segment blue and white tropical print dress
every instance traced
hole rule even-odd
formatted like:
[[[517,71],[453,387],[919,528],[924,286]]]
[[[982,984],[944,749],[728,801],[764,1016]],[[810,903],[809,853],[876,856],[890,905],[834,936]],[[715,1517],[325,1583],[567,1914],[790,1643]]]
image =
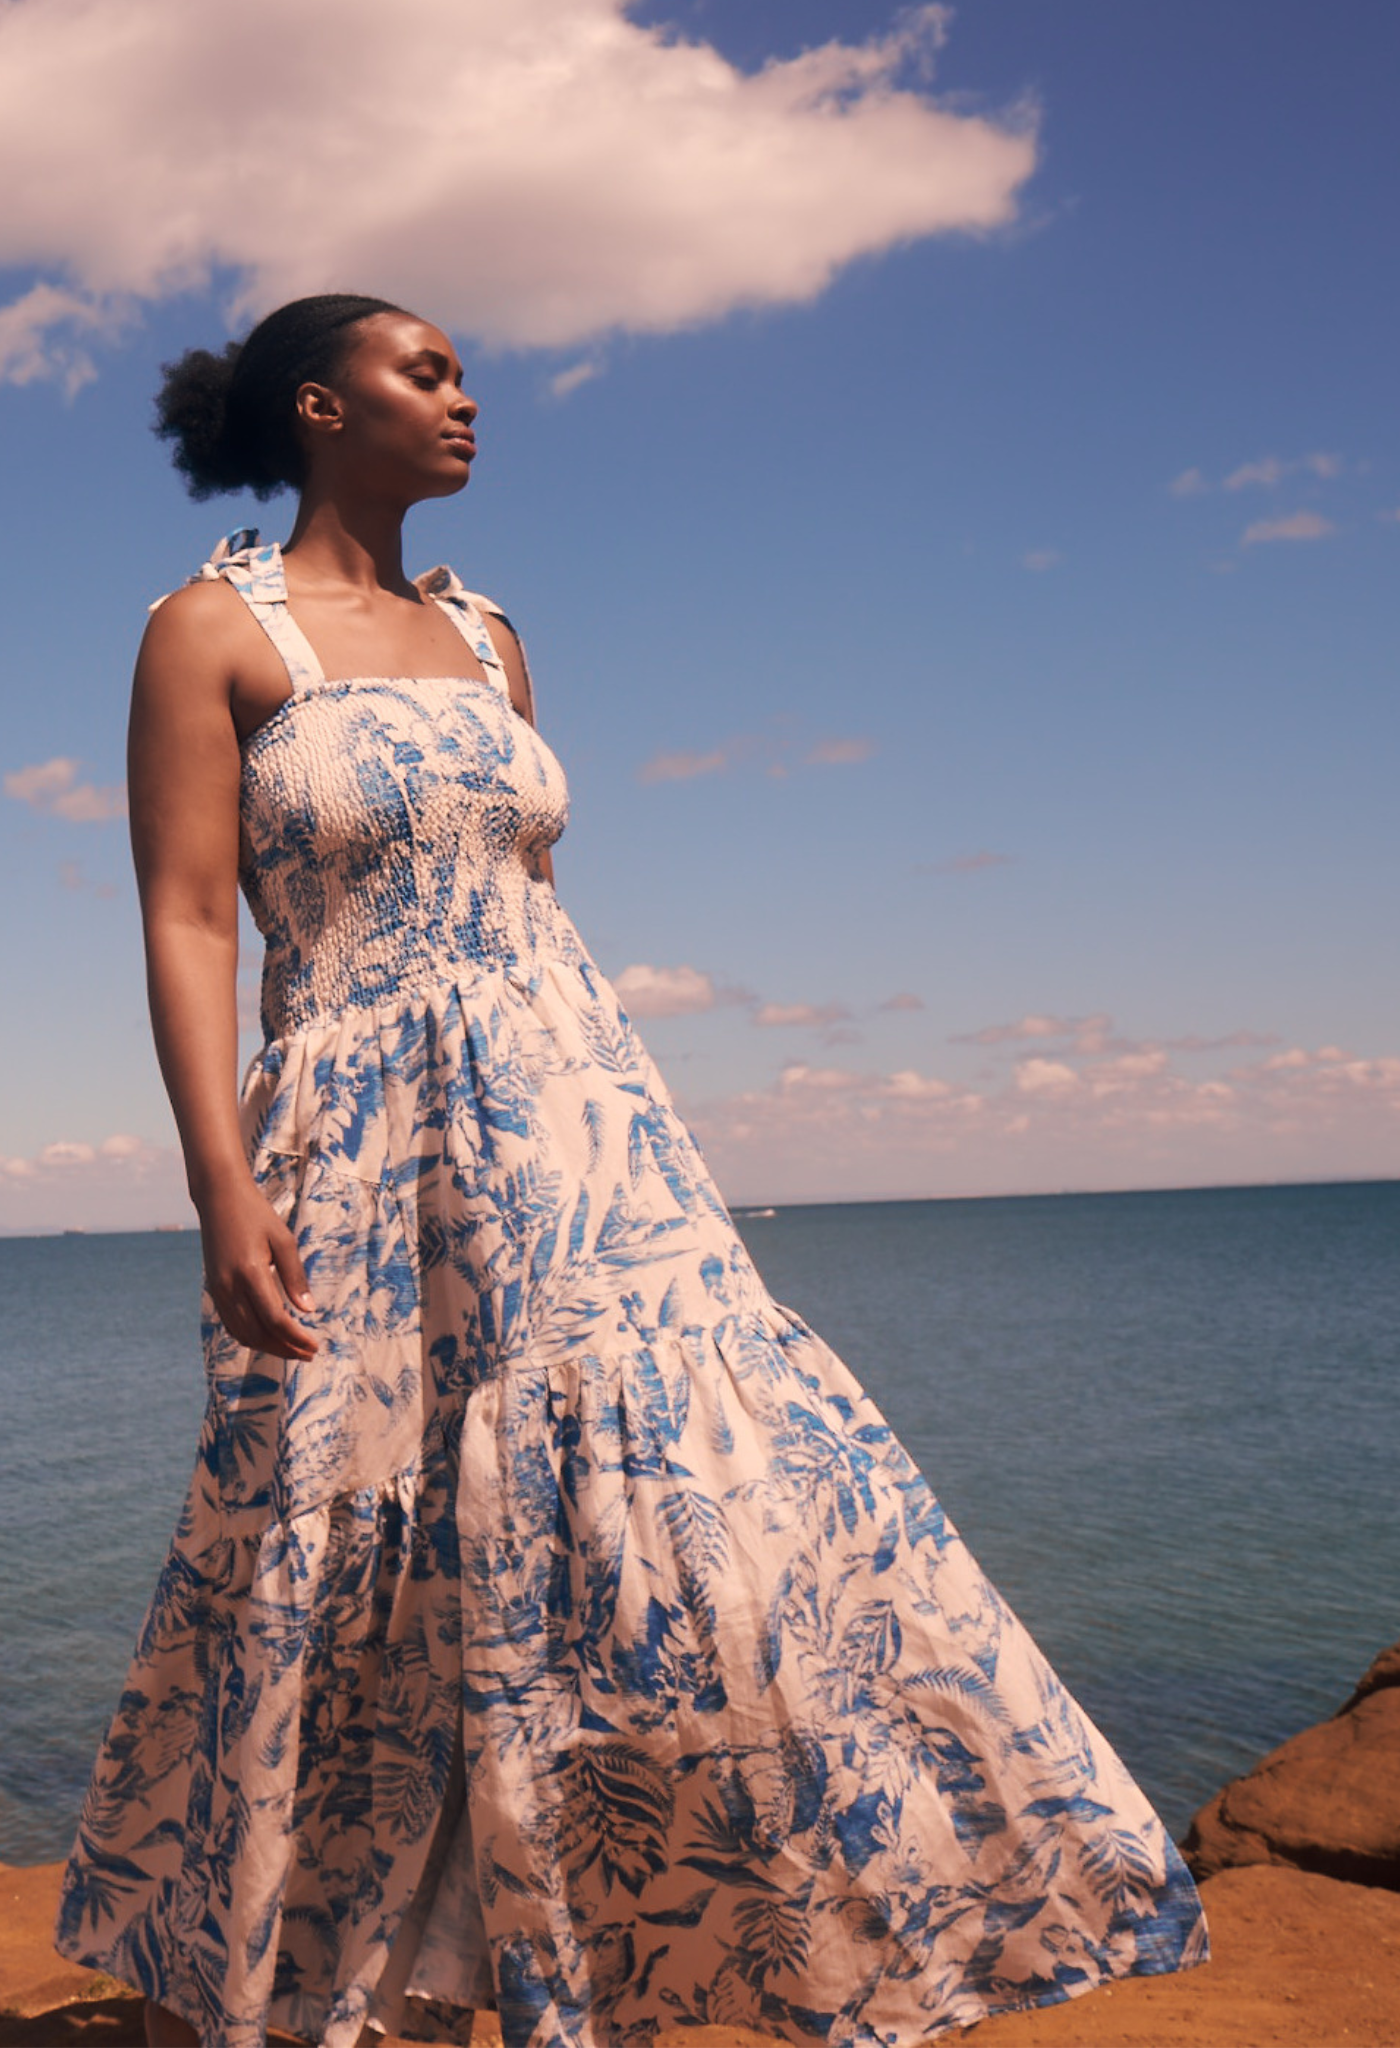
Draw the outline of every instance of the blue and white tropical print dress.
[[[243,596],[287,660],[293,695],[244,748],[242,885],[266,941],[264,1044],[245,1085],[246,1137],[257,1180],[296,1236],[316,1301],[320,1350],[305,1364],[246,1352],[206,1313],[208,1404],[192,1484],[91,1784],[64,1890],[59,1947],[183,2013],[210,2048],[256,2048],[270,2025],[340,2048],[371,2026],[425,2041],[465,2040],[472,2007],[496,2005],[506,2048],[631,2048],[668,2026],[735,2023],[811,2048],[900,2048],[997,2011],[1062,2000],[1117,1975],[1183,1968],[1206,1952],[1198,1897],[1157,1816],[973,1561],[905,1451],[842,1363],[764,1288],[653,1065],[530,856],[563,830],[567,792],[555,757],[512,707],[482,609],[445,570],[420,580],[459,625],[486,679],[325,678],[287,610],[279,551],[242,533],[204,567]]]

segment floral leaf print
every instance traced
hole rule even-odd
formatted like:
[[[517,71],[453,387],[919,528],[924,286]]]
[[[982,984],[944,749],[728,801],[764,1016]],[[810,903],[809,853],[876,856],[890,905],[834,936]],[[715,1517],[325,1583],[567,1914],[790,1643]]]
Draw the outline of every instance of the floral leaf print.
[[[729,1555],[729,1541],[720,1505],[692,1487],[674,1489],[662,1497],[657,1506],[658,1517],[673,1545],[678,1587],[688,1607],[713,1622],[714,1608],[711,1586],[713,1578],[724,1571]]]
[[[603,1152],[605,1125],[605,1113],[602,1103],[590,1096],[584,1102],[581,1114],[587,1145],[587,1170],[590,1175],[597,1171]]]
[[[637,1896],[646,1881],[666,1867],[666,1838],[673,1812],[673,1797],[665,1778],[645,1752],[617,1740],[577,1748],[564,1764],[561,1782],[563,1810],[559,1831],[560,1854],[567,1872],[577,1876],[597,1861],[607,1890],[616,1882]]]
[[[320,1348],[313,1362],[248,1354],[202,1305],[209,1403],[189,1490],[87,1798],[62,1902],[59,1946],[184,2013],[210,2048],[261,2048],[271,2030],[351,2048],[367,2023],[399,2037],[466,2038],[470,2004],[497,2003],[505,2048],[646,2048],[659,2025],[740,2023],[805,2048],[905,2048],[958,2024],[1203,1957],[1199,1902],[1160,1821],[982,1574],[883,1416],[801,1318],[771,1300],[657,1071],[537,866],[568,814],[563,772],[510,700],[484,613],[446,569],[421,582],[472,647],[472,677],[325,679],[289,614],[279,551],[241,532],[200,573],[230,583],[287,663],[292,696],[242,752],[240,881],[265,942],[262,1045],[241,1109],[250,1165],[312,1275]],[[397,2003],[381,1973],[399,1937],[413,1995]]]
[[[862,1677],[872,1677],[891,1668],[898,1659],[902,1644],[900,1626],[893,1604],[888,1601],[870,1601],[857,1608],[843,1631],[837,1653],[838,1659],[850,1670]]]
[[[700,1924],[714,1895],[715,1887],[709,1886],[696,1891],[673,1906],[655,1911],[642,1911],[638,1917],[649,1924],[693,1928]]]
[[[734,1922],[743,1942],[746,1973],[758,1983],[781,1967],[796,1972],[807,1963],[811,1934],[808,1910],[811,1894],[811,1886],[787,1899],[745,1898],[735,1906]]]

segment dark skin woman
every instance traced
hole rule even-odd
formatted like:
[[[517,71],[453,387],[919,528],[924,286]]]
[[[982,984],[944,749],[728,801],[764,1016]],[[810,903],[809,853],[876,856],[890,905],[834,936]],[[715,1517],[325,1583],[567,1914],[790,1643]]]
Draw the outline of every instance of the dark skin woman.
[[[137,669],[131,735],[132,815],[156,1036],[204,1236],[208,1401],[190,1485],[87,1796],[61,1893],[58,1948],[147,1992],[149,2041],[254,2048],[275,2037],[357,2048],[364,2030],[442,2044],[466,2041],[475,2011],[494,2006],[508,2048],[626,2048],[674,2025],[739,2025],[807,2047],[918,2043],[950,2026],[1203,1959],[1200,1902],[1158,1816],[977,1566],[873,1400],[814,1332],[770,1297],[661,1076],[554,893],[548,853],[568,817],[564,771],[535,729],[525,657],[497,607],[442,568],[410,582],[399,553],[405,511],[466,484],[476,411],[448,336],[386,302],[334,294],[292,302],[219,359],[195,350],[168,370],[159,416],[194,493],[294,486],[301,502],[284,552],[239,530],[152,619]],[[262,1044],[236,1091],[237,887],[265,937]]]
[[[237,1116],[237,974],[240,749],[289,697],[287,670],[243,602],[222,583],[204,581],[176,591],[150,618],[135,669],[129,744],[131,831],[143,913],[152,1024],[200,1222],[207,1286],[226,1329],[244,1346],[287,1359],[309,1358],[316,1349],[315,1304],[293,1237],[252,1179]],[[477,404],[462,390],[463,368],[452,342],[439,328],[408,313],[386,310],[350,326],[333,381],[304,383],[295,391],[295,431],[306,474],[290,538],[283,549],[290,608],[329,676],[377,674],[427,679],[482,672],[438,604],[424,598],[402,568],[402,525],[413,504],[463,491],[475,456]],[[487,620],[521,717],[534,715],[518,641],[500,618]],[[196,2031],[176,2015],[150,2003],[146,2038],[156,2048],[198,2043]],[[538,850],[539,869],[552,881],[549,850]]]
[[[287,701],[289,678],[273,647],[231,589],[208,581],[178,591],[151,617],[135,670],[129,748],[131,827],[144,921],[152,1022],[200,1221],[209,1289],[226,1327],[242,1344],[286,1358],[309,1357],[317,1341],[303,1319],[315,1309],[293,1241],[251,1179],[236,1116],[236,978],[240,747]],[[378,674],[431,678],[470,674],[473,663],[452,623],[407,578],[402,563],[402,524],[413,504],[464,490],[475,452],[476,403],[464,393],[458,353],[442,330],[407,313],[384,312],[353,326],[333,383],[305,383],[295,393],[296,431],[307,474],[291,535],[283,550],[290,607],[329,676]],[[503,621],[488,620],[521,716],[533,715],[519,644]],[[547,848],[538,858],[552,880]]]

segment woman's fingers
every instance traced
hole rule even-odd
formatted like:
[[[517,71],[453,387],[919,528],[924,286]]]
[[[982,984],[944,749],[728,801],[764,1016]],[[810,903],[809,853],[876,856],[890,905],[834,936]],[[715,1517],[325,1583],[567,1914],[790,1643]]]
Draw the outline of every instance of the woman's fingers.
[[[279,1226],[278,1230],[270,1235],[270,1246],[274,1267],[287,1297],[301,1312],[308,1313],[314,1310],[314,1304],[304,1268],[291,1233],[285,1226]]]
[[[292,1360],[308,1360],[318,1349],[318,1341],[302,1320],[315,1309],[294,1236],[252,1182],[220,1188],[201,1217],[210,1294],[223,1326],[240,1346]]]
[[[261,1267],[241,1272],[228,1292],[227,1312],[215,1297],[226,1328],[243,1346],[293,1360],[309,1359],[318,1348],[316,1339],[289,1309],[275,1266],[270,1262]]]

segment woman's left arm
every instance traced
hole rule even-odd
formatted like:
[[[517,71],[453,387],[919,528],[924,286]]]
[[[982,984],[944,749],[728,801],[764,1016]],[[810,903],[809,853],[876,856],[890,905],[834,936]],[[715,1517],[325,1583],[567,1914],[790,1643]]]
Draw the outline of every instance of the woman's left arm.
[[[520,716],[534,728],[536,724],[533,692],[520,641],[509,623],[498,614],[488,614],[485,621],[507,677],[512,705]],[[554,886],[554,877],[551,849],[546,845],[535,849],[533,854],[534,872]]]

